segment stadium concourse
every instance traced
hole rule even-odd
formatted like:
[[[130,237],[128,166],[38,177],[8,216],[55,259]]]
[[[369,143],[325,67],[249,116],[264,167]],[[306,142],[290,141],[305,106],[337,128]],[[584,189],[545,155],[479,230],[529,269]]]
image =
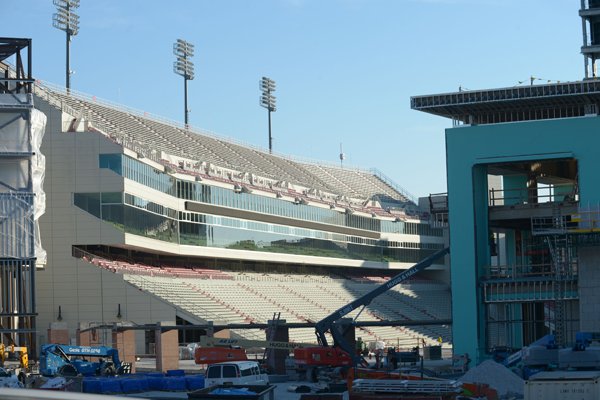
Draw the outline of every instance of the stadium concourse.
[[[68,331],[68,340],[75,342],[77,328],[91,324],[105,325],[125,321],[141,326],[167,320],[180,324],[266,323],[277,312],[288,322],[312,324],[420,260],[445,247],[445,227],[430,221],[427,208],[419,207],[418,200],[377,170],[366,170],[295,160],[143,113],[36,80],[31,99],[34,107],[48,117],[40,152],[45,155],[44,185],[47,212],[40,217],[40,240],[47,253],[47,262],[37,264],[36,280],[38,343],[47,343],[45,328],[58,324]],[[450,320],[450,297],[447,266],[441,260],[426,271],[374,300],[357,321],[418,320]],[[407,349],[421,343],[451,345],[449,326],[429,325],[404,327],[363,327],[356,333],[366,341],[386,341]],[[156,339],[152,332],[136,331],[137,353],[151,354]],[[290,340],[315,343],[314,328],[290,329]],[[265,339],[265,333],[255,329],[231,329],[231,336]],[[201,331],[180,331],[180,343],[198,340]],[[110,346],[110,334],[98,340]]]

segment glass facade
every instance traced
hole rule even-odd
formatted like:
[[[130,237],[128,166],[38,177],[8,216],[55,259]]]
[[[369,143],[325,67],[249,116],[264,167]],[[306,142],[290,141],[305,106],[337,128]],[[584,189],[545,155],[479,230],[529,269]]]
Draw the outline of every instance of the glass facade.
[[[128,194],[118,193],[74,193],[74,204],[78,207],[103,220],[111,223],[121,230],[125,232],[171,242],[178,243],[178,225],[175,211],[162,206],[136,197]]]
[[[443,237],[443,229],[424,224],[399,221],[386,221],[364,216],[344,214],[334,210],[325,209],[302,204],[296,204],[282,199],[265,197],[248,193],[236,193],[232,190],[204,184],[200,182],[194,182],[179,180],[173,177],[123,154],[101,154],[99,168],[107,168],[126,178],[167,194],[183,199],[233,208],[298,219],[368,230],[379,232]]]
[[[112,223],[123,231],[180,244],[281,253],[392,262],[416,262],[442,248],[443,244],[433,244],[386,241],[324,231],[185,211],[174,210],[127,193],[75,193],[74,204],[101,219]],[[347,214],[303,204],[295,204],[281,199],[264,197],[248,193],[236,193],[232,190],[189,181],[179,180],[123,154],[104,154],[100,156],[99,168],[108,168],[124,177],[165,193],[182,199],[273,215],[379,232],[400,233],[429,236],[442,236],[442,229],[419,223],[384,221],[374,218]]]

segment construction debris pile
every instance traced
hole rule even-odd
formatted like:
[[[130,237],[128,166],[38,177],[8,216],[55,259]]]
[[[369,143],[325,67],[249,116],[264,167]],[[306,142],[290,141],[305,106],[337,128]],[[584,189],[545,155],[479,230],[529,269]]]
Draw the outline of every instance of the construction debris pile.
[[[492,360],[486,360],[476,367],[468,371],[459,381],[466,383],[486,384],[495,389],[500,397],[506,397],[513,396],[522,398],[524,394],[524,380],[512,372],[504,366]]]

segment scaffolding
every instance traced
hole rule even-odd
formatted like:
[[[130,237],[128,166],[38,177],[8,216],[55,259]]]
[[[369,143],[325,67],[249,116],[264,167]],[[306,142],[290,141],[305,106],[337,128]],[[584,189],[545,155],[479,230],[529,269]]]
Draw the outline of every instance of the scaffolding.
[[[0,63],[4,64],[13,58],[15,69],[6,68],[3,78],[0,75],[0,342],[5,344],[30,347],[30,353],[35,353],[36,312],[35,289],[35,274],[37,265],[45,263],[46,253],[42,248],[39,237],[38,219],[45,211],[45,197],[42,189],[45,169],[45,158],[39,151],[45,128],[46,116],[33,107],[31,64],[31,39],[0,38]],[[21,51],[26,51],[27,58],[21,57]]]
[[[553,314],[550,323],[557,345],[564,346],[567,338],[566,329],[566,314],[567,306],[566,302],[568,297],[566,282],[577,282],[578,270],[576,248],[572,235],[579,229],[576,219],[573,215],[563,215],[561,207],[554,206],[550,217],[531,217],[531,231],[533,236],[542,238],[549,251],[551,258]]]

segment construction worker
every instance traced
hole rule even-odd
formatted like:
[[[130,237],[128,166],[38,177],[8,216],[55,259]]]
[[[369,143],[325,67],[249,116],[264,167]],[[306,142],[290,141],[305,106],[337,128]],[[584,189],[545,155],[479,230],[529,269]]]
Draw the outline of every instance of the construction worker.
[[[471,359],[469,355],[469,353],[465,353],[464,356],[464,362],[463,371],[465,372],[469,370],[469,366],[472,360]]]
[[[398,368],[398,356],[394,347],[390,347],[388,350],[388,368],[391,364],[394,370]]]
[[[361,337],[358,337],[357,341],[356,342],[356,354],[358,355],[362,355],[363,352],[364,342],[363,342]]]
[[[379,348],[381,349],[378,349],[376,354],[377,368],[382,368],[384,367],[384,363],[385,353],[383,348]]]

